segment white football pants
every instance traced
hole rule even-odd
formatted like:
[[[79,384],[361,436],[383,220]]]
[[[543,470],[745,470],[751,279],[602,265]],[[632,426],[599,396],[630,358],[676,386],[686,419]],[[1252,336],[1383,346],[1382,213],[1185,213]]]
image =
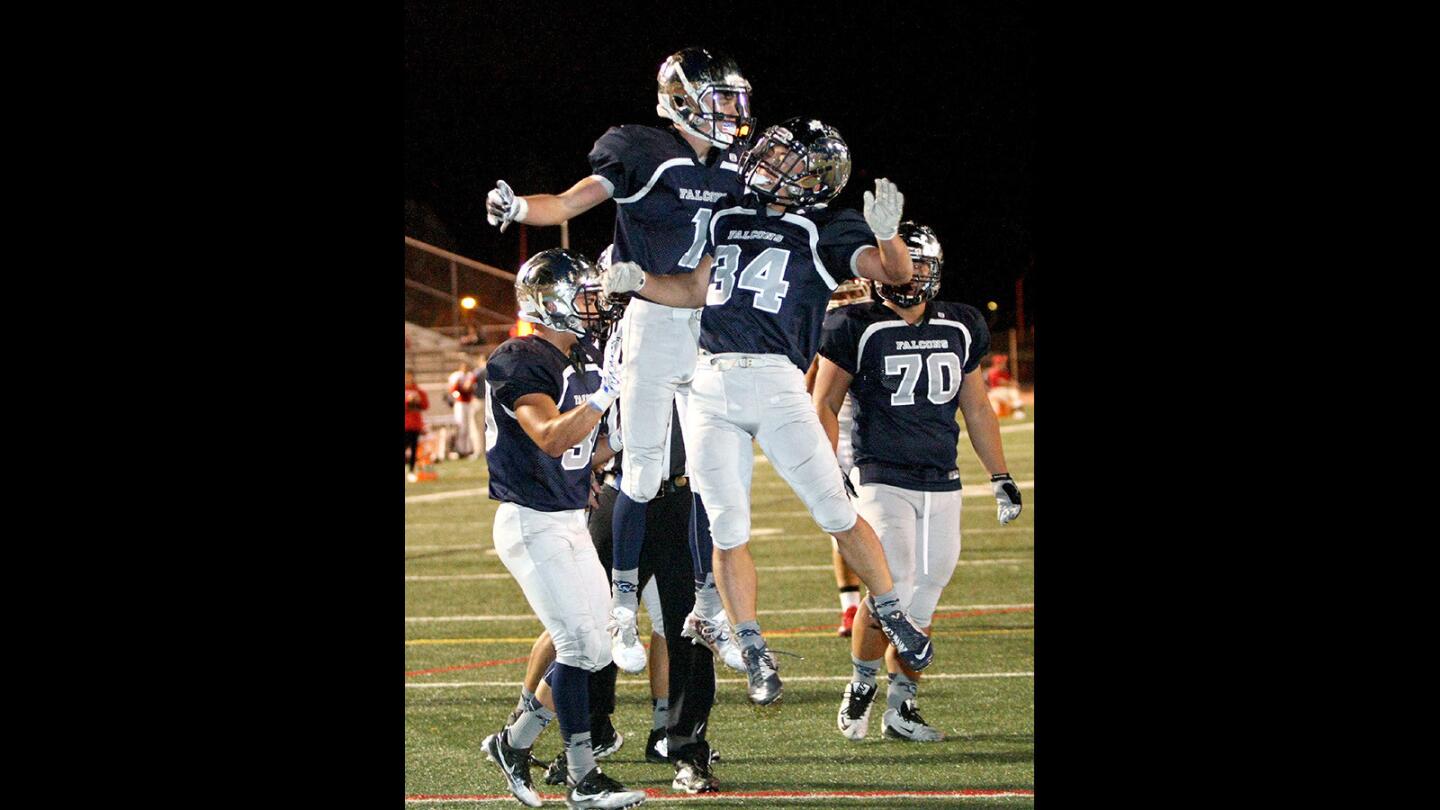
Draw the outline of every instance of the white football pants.
[[[884,552],[901,604],[918,627],[924,628],[930,625],[943,590],[954,572],[961,550],[960,519],[961,491],[937,492],[916,491],[883,484],[859,485],[859,469],[851,473],[859,496],[856,506],[858,511],[874,529]]]
[[[696,368],[701,310],[670,307],[635,298],[630,302],[623,318],[623,346],[624,366],[619,397],[623,448],[621,490],[638,503],[652,500],[670,469],[669,450],[672,410],[677,394],[684,400]],[[687,451],[692,443],[686,438]]]
[[[849,530],[856,523],[856,512],[846,493],[836,458],[805,389],[803,372],[783,355],[702,354],[694,375],[688,409],[686,443],[693,487],[707,507],[715,547],[728,550],[748,542],[750,530],[750,491],[753,467],[752,439],[756,441],[773,467],[803,501],[822,530],[832,533]]]
[[[611,603],[610,586],[588,531],[584,510],[541,512],[505,501],[495,512],[493,535],[495,547],[504,565],[519,583],[531,607],[550,634],[556,651],[556,661],[595,672],[611,662],[610,638],[607,629]]]

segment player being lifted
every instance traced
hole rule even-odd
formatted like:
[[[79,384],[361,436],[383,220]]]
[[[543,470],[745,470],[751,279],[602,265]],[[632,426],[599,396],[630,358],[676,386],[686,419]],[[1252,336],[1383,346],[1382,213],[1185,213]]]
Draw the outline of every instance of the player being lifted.
[[[557,225],[612,198],[617,203],[613,260],[631,262],[656,275],[691,274],[700,262],[713,212],[734,205],[743,191],[738,178],[738,148],[744,145],[754,123],[749,112],[750,86],[730,57],[700,48],[686,48],[666,58],[657,75],[657,114],[672,121],[669,127],[630,125],[609,128],[588,154],[593,173],[559,195],[516,196],[503,180],[487,196],[487,220],[503,229],[511,220],[533,225]],[[619,497],[614,510],[613,602],[611,612],[612,647],[616,664],[630,673],[644,670],[646,657],[636,631],[639,556],[645,533],[645,505],[660,489],[669,467],[667,453],[672,407],[680,393],[679,409],[684,420],[685,395],[694,372],[701,305],[669,306],[641,294],[626,310],[624,331],[627,372],[621,388],[623,453]],[[737,657],[723,623],[714,619],[722,610],[711,567],[710,533],[703,502],[694,502],[699,537],[695,607],[686,620],[683,635],[734,661]]]
[[[875,194],[865,194],[865,215],[824,206],[844,187],[850,172],[849,150],[837,131],[819,121],[796,118],[768,129],[744,157],[741,172],[749,192],[742,205],[717,211],[709,222],[711,250],[694,277],[656,276],[629,262],[616,262],[602,275],[607,294],[639,289],[650,299],[677,306],[705,303],[686,432],[696,487],[711,513],[716,579],[745,658],[750,700],[763,706],[781,697],[781,681],[756,619],[756,568],[749,552],[752,439],[805,504],[820,527],[835,536],[843,556],[871,591],[872,609],[907,664],[918,670],[928,665],[933,655],[930,640],[910,621],[899,601],[876,534],[851,505],[832,449],[805,389],[804,375],[818,343],[827,300],[840,281],[855,275],[901,285],[909,280],[913,269],[903,241],[896,236],[903,200],[893,184],[877,179]]]
[[[955,569],[960,551],[961,482],[956,464],[957,406],[965,421],[970,441],[991,478],[1002,526],[1020,514],[1020,495],[1007,471],[996,417],[990,408],[980,364],[990,345],[984,316],[965,304],[932,301],[940,287],[943,252],[932,230],[908,221],[899,226],[915,271],[907,285],[874,284],[877,301],[838,308],[825,318],[814,396],[816,411],[833,445],[839,437],[838,413],[848,393],[854,404],[853,442],[858,511],[876,529],[899,596],[916,625],[928,629],[943,589]],[[854,681],[846,687],[837,719],[838,728],[847,739],[862,740],[868,731],[869,710],[877,691],[876,675],[888,657],[889,684],[883,730],[886,737],[924,741],[943,740],[943,733],[925,724],[915,704],[919,673],[887,651],[887,639],[877,631],[865,603],[856,617],[851,644]]]
[[[595,322],[598,270],[585,258],[560,248],[536,253],[516,274],[516,295],[524,311],[540,322],[534,334],[508,340],[493,352],[488,368],[486,407],[486,442],[490,498],[501,501],[494,518],[494,544],[502,562],[519,583],[531,607],[550,635],[556,658],[546,677],[553,705],[543,706],[543,697],[526,706],[502,732],[486,737],[482,744],[487,756],[499,765],[514,796],[527,806],[542,806],[529,775],[531,745],[549,720],[557,715],[566,746],[570,808],[627,808],[645,801],[643,792],[629,791],[596,767],[592,746],[588,700],[590,674],[610,664],[610,646],[604,628],[610,601],[605,575],[586,527],[585,510],[590,490],[592,455],[602,415],[618,394],[621,365],[618,339],[607,344],[602,370],[577,341]]]

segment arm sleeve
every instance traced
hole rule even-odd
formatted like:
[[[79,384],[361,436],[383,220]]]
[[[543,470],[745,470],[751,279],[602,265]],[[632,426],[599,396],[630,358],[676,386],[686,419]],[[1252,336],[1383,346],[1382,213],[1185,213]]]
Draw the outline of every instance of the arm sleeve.
[[[856,376],[858,361],[856,354],[857,347],[851,319],[846,316],[846,307],[840,307],[828,314],[824,320],[818,353],[833,362],[852,376]]]
[[[506,409],[513,412],[516,400],[530,393],[543,393],[558,403],[560,394],[555,381],[546,373],[541,365],[535,362],[527,362],[524,352],[504,349],[496,351],[487,367],[488,378],[495,401]]]
[[[820,228],[817,248],[821,259],[837,283],[856,276],[854,265],[859,250],[867,247],[876,248],[876,236],[859,212],[846,209],[840,211]]]
[[[621,127],[612,127],[596,141],[588,157],[593,174],[605,179],[611,186],[611,198],[620,198],[629,196],[634,192],[633,171],[625,164],[634,151],[630,139]],[[629,163],[637,162],[632,159]]]
[[[422,388],[417,391],[419,394],[420,410],[428,410],[429,406],[429,401],[427,395]]]

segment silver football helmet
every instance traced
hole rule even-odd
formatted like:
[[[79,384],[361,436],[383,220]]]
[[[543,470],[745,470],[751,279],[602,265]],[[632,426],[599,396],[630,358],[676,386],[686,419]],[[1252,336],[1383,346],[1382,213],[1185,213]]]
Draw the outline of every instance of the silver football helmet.
[[[907,220],[899,224],[898,235],[905,241],[911,260],[916,266],[911,281],[904,285],[888,285],[874,282],[875,295],[904,308],[908,308],[933,300],[940,290],[943,261],[943,251],[937,237],[931,228]]]
[[[602,322],[597,302],[601,294],[600,268],[579,254],[563,248],[551,248],[536,254],[524,263],[516,274],[515,287],[520,318],[559,331],[565,331],[580,336],[598,328]]]
[[[766,129],[741,160],[740,175],[747,188],[766,202],[794,208],[804,208],[826,203],[842,191],[851,175],[851,159],[849,149],[838,130],[816,119],[794,118]]]
[[[714,145],[723,148],[747,141],[754,128],[754,119],[750,114],[749,100],[751,87],[734,60],[727,55],[700,48],[686,48],[668,57],[659,69],[657,76],[657,114],[673,122],[684,131],[705,139]],[[733,103],[734,112],[727,112],[724,108]]]

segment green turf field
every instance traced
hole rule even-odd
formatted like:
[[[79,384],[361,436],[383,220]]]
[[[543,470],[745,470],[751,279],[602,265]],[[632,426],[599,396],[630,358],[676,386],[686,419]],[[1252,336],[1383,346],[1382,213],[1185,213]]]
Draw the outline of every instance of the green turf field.
[[[959,463],[965,490],[961,561],[935,615],[936,657],[920,686],[919,705],[927,721],[949,736],[941,743],[906,743],[882,738],[883,681],[866,742],[851,743],[836,731],[835,716],[850,670],[848,641],[835,637],[838,609],[828,539],[814,524],[796,497],[757,452],[753,493],[753,553],[760,570],[759,619],[772,647],[804,655],[804,661],[779,656],[785,690],[782,704],[762,710],[747,702],[742,675],[717,664],[718,693],[707,736],[724,759],[714,767],[725,793],[703,800],[706,807],[1010,807],[1033,804],[1033,795],[994,797],[991,792],[1033,794],[1034,408],[1026,421],[1001,420],[1009,471],[1022,486],[1025,510],[1015,524],[999,526],[987,477],[962,434]],[[406,806],[471,806],[489,795],[506,797],[484,806],[517,807],[497,770],[479,751],[482,737],[500,728],[515,703],[530,644],[543,627],[530,614],[522,593],[493,552],[491,521],[497,505],[482,492],[430,500],[427,496],[485,488],[487,470],[483,459],[439,464],[440,481],[406,484]],[[630,788],[652,789],[652,803],[669,804],[671,768],[644,762],[643,747],[651,722],[647,674],[620,674],[614,724],[627,739],[621,750],[602,763],[606,771]],[[775,791],[851,792],[857,791],[973,791],[962,798],[725,798],[725,794]],[[561,746],[556,723],[535,744],[536,756],[551,759]],[[537,787],[553,806],[563,806],[558,788],[544,784],[536,770]]]

